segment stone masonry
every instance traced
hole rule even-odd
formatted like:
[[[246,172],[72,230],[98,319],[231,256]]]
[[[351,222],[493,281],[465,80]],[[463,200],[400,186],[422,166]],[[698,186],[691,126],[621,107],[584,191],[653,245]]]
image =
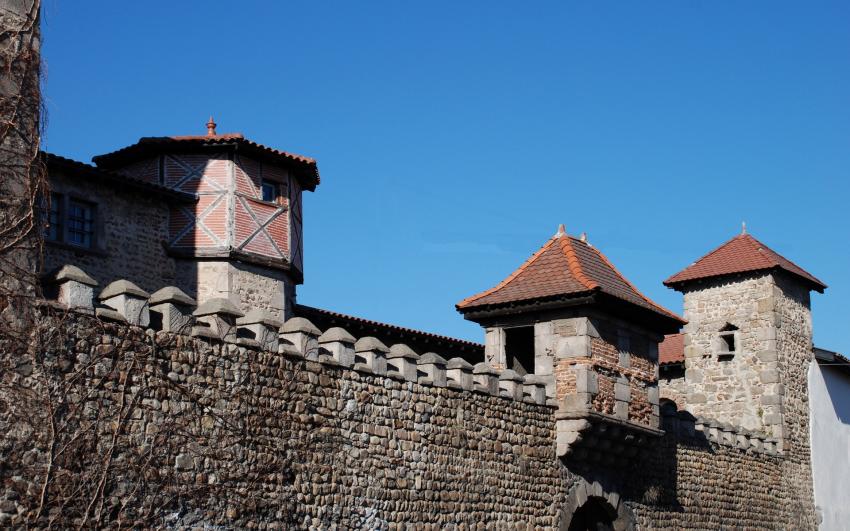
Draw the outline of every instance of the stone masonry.
[[[773,440],[681,413],[665,413],[664,434],[648,451],[633,455],[618,469],[593,460],[565,461],[556,455],[557,408],[546,402],[543,382],[486,367],[476,368],[456,358],[448,362],[437,356],[353,338],[341,329],[318,330],[303,318],[294,318],[280,328],[278,351],[263,349],[256,331],[277,329],[273,319],[241,319],[216,337],[198,316],[194,326],[171,332],[130,325],[145,295],[128,281],[110,282],[110,291],[133,295],[133,305],[117,305],[111,311],[65,310],[63,300],[45,305],[44,334],[64,339],[50,347],[47,358],[60,363],[42,366],[86,403],[66,412],[91,411],[108,420],[118,392],[137,397],[121,415],[128,420],[116,439],[112,429],[105,430],[95,453],[112,446],[114,469],[105,486],[107,514],[128,515],[156,502],[162,504],[163,525],[322,529],[337,528],[402,529],[567,528],[575,511],[591,499],[605,509],[615,529],[692,527],[811,528],[793,512],[808,511],[804,494],[791,504],[788,491],[774,488],[790,466]],[[0,501],[0,524],[18,525],[40,483],[38,473],[8,483]],[[128,464],[147,454],[145,478],[156,478],[172,497],[163,502],[152,488],[149,495],[126,497],[141,479]],[[22,365],[13,376],[20,385],[38,386],[40,371]],[[20,424],[9,424],[8,409],[0,408],[4,439],[27,435]],[[83,272],[63,277],[62,282],[82,284],[59,293],[83,293],[88,277]],[[227,305],[206,305],[209,316],[232,324]],[[26,458],[31,465],[45,458],[47,448],[30,442]],[[191,300],[170,295],[175,310],[191,315]],[[85,469],[70,469],[65,473],[84,474]],[[207,496],[192,495],[200,486]]]

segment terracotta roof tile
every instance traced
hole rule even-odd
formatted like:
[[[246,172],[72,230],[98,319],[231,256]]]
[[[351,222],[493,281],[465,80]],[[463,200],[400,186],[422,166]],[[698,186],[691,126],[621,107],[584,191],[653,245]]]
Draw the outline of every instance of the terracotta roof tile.
[[[782,269],[810,283],[815,290],[822,292],[827,286],[815,277],[792,262],[772,250],[752,236],[745,233],[733,238],[701,258],[683,270],[664,281],[665,286],[675,287],[694,280],[709,278],[738,273],[776,269]]]
[[[679,316],[655,303],[642,294],[635,286],[625,279],[602,253],[583,240],[559,232],[549,240],[519,268],[495,287],[465,299],[456,305],[459,311],[465,312],[473,308],[505,305],[509,303],[524,302],[560,296],[576,296],[601,292],[676,320],[683,322]]]
[[[684,333],[664,335],[664,339],[659,345],[659,365],[678,363],[684,363]]]
[[[92,161],[100,167],[111,169],[115,169],[149,154],[167,149],[235,144],[248,153],[252,152],[282,163],[294,164],[302,169],[302,176],[307,179],[307,184],[314,187],[321,182],[316,162],[312,158],[283,151],[260,144],[247,139],[240,133],[226,133],[215,135],[199,135],[148,137],[143,137],[136,143],[106,154],[93,157]]]

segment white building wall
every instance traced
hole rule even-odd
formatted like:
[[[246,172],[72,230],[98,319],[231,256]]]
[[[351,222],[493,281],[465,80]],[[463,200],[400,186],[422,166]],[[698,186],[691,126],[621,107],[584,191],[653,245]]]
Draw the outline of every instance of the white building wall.
[[[811,416],[811,452],[813,472],[815,502],[822,519],[820,529],[825,531],[846,530],[850,521],[850,488],[847,483],[850,476],[850,375],[844,367],[824,366],[812,361],[809,367],[809,404]]]

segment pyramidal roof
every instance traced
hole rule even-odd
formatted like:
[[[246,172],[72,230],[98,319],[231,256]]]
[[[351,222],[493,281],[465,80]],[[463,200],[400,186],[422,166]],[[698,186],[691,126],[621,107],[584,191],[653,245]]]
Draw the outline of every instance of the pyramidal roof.
[[[806,282],[815,290],[822,293],[827,286],[818,279],[797,265],[772,250],[749,234],[742,232],[684,269],[664,281],[665,285],[675,288],[691,281],[740,273],[780,269],[792,274]]]
[[[463,313],[476,309],[493,309],[517,303],[525,303],[594,294],[600,292],[679,322],[684,322],[679,316],[655,303],[645,296],[619,272],[605,256],[585,240],[567,235],[562,225],[556,234],[514,272],[495,287],[467,298],[457,304],[457,309]]]

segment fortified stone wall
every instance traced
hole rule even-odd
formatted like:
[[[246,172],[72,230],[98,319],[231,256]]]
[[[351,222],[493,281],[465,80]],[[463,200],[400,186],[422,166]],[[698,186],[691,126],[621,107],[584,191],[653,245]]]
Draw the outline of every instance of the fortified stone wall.
[[[813,525],[798,526],[790,523],[795,518],[794,509],[788,506],[780,488],[783,458],[778,453],[776,441],[742,429],[691,416],[685,412],[667,411],[663,418],[663,427],[667,433],[634,472],[645,476],[645,483],[627,494],[636,501],[630,505],[639,527],[652,530],[711,529],[731,528],[742,529],[815,529]]]
[[[787,459],[766,436],[683,414],[666,415],[667,436],[654,440],[620,469],[600,461],[558,459],[555,444],[556,409],[547,402],[542,381],[515,373],[414,352],[400,344],[389,348],[369,338],[354,339],[339,327],[321,331],[302,318],[289,319],[280,329],[271,320],[241,318],[237,325],[227,309],[186,321],[164,318],[165,327],[183,322],[175,331],[157,331],[136,326],[148,305],[123,284],[126,290],[104,300],[108,308],[65,310],[63,304],[49,304],[36,336],[43,339],[35,359],[19,361],[14,371],[5,371],[0,389],[0,446],[6,467],[1,470],[0,524],[18,525],[37,504],[45,484],[50,498],[61,498],[63,481],[71,481],[74,494],[61,510],[51,509],[44,514],[76,526],[96,506],[99,521],[167,527],[214,525],[233,527],[399,529],[411,524],[425,528],[567,528],[575,510],[591,499],[601,503],[618,529],[730,527],[808,529],[814,526],[792,515],[795,510],[810,514],[805,499],[793,503],[781,485]],[[44,435],[38,395],[13,395],[16,389],[44,389],[45,378],[57,384],[67,405],[56,416],[59,440]],[[67,279],[60,301],[84,301],[87,284]],[[167,306],[159,297],[157,311],[191,313],[192,307]],[[48,460],[61,472],[45,482]],[[56,447],[63,448],[61,456],[46,459]]]

